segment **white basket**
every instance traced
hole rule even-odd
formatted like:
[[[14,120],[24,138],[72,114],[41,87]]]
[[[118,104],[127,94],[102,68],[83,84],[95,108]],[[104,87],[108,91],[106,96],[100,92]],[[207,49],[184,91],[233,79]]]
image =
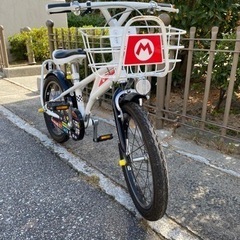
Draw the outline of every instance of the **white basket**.
[[[106,77],[106,71],[108,77],[112,78],[117,81],[123,78],[141,78],[150,76],[163,77],[167,75],[167,73],[173,70],[177,62],[179,62],[178,55],[179,49],[184,48],[180,44],[180,36],[186,32],[180,29],[174,28],[170,26],[167,28],[159,18],[152,16],[141,16],[130,19],[124,27],[107,27],[81,28],[80,31],[82,35],[85,49],[91,69],[101,77]]]

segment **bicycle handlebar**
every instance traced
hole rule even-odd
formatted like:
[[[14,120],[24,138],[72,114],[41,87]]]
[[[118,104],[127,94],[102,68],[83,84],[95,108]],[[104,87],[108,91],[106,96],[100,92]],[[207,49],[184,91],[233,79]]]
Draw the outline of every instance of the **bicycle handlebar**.
[[[56,13],[64,13],[71,12],[70,8],[69,10],[67,9],[71,7],[71,3],[69,2],[65,2],[63,3],[53,3],[47,4],[46,9],[47,7],[47,12],[51,14]],[[51,10],[56,11],[56,9],[62,9],[60,12],[59,10],[56,12],[51,12]]]
[[[91,9],[110,8],[127,8],[140,9],[144,9],[160,11],[174,12],[178,13],[178,9],[177,8],[176,10],[172,4],[162,3],[158,3],[154,1],[146,2],[124,2],[119,1],[103,2],[95,2],[87,1],[84,3],[80,3],[76,1],[73,2],[67,3],[51,3],[46,5],[46,9],[49,14],[65,13],[70,12],[74,12]]]

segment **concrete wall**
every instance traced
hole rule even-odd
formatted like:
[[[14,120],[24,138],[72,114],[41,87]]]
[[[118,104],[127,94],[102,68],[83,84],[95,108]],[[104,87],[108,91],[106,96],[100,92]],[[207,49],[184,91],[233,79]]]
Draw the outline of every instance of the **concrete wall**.
[[[53,20],[54,26],[59,27],[67,27],[67,19],[66,14],[61,14],[49,15],[46,13],[45,6],[48,3],[54,2],[56,0],[0,0],[0,25],[4,26],[4,31],[6,42],[8,37],[16,33],[19,33],[21,28],[23,28],[27,26],[31,28],[37,28],[42,26],[46,26],[45,24],[48,19]],[[57,3],[61,1],[66,2],[63,0],[57,0]]]

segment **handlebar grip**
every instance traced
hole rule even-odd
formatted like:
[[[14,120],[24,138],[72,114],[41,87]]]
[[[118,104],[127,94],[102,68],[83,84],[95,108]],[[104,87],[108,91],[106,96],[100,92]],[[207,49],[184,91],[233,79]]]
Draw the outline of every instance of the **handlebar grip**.
[[[65,13],[70,12],[71,12],[70,6],[71,8],[71,3],[69,2],[64,2],[62,3],[51,3],[46,5],[46,9],[49,14]],[[69,9],[69,10],[67,9],[68,7]]]

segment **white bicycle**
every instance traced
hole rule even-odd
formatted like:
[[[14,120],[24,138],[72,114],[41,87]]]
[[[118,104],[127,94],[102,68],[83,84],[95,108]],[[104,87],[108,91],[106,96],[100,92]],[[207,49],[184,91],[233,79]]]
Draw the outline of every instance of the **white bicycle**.
[[[112,134],[98,136],[97,130],[98,120],[91,118],[91,110],[95,101],[108,91],[113,85],[117,87],[112,98],[112,105],[119,142],[119,152],[120,158],[119,163],[122,168],[130,194],[137,209],[144,218],[151,221],[157,220],[163,216],[167,208],[168,194],[168,182],[165,158],[156,134],[142,106],[143,100],[147,98],[151,85],[148,79],[152,77],[163,77],[175,67],[176,62],[181,61],[176,58],[180,47],[180,36],[185,31],[169,26],[165,26],[162,20],[152,14],[160,11],[177,12],[172,5],[153,2],[123,2],[119,1],[107,2],[94,2],[88,1],[84,3],[75,2],[67,3],[52,3],[47,5],[47,10],[49,14],[72,12],[78,15],[82,12],[98,9],[106,20],[106,25],[102,27],[83,28],[79,29],[83,38],[84,48],[68,50],[60,49],[53,52],[52,59],[44,61],[42,65],[41,88],[40,92],[42,109],[47,128],[53,139],[60,143],[68,140],[70,136],[74,140],[82,140],[88,127],[93,126],[94,133],[93,140],[97,142],[112,139]],[[79,76],[79,66],[86,57],[93,73],[82,80]],[[88,101],[84,103],[83,92],[84,88],[93,81],[93,86]],[[68,63],[71,67],[71,82],[66,78],[66,74],[61,70],[61,66]],[[44,70],[47,65],[49,71],[44,76]],[[95,48],[90,44],[93,40]],[[144,11],[149,13],[145,16]],[[134,17],[131,16],[134,11]]]

